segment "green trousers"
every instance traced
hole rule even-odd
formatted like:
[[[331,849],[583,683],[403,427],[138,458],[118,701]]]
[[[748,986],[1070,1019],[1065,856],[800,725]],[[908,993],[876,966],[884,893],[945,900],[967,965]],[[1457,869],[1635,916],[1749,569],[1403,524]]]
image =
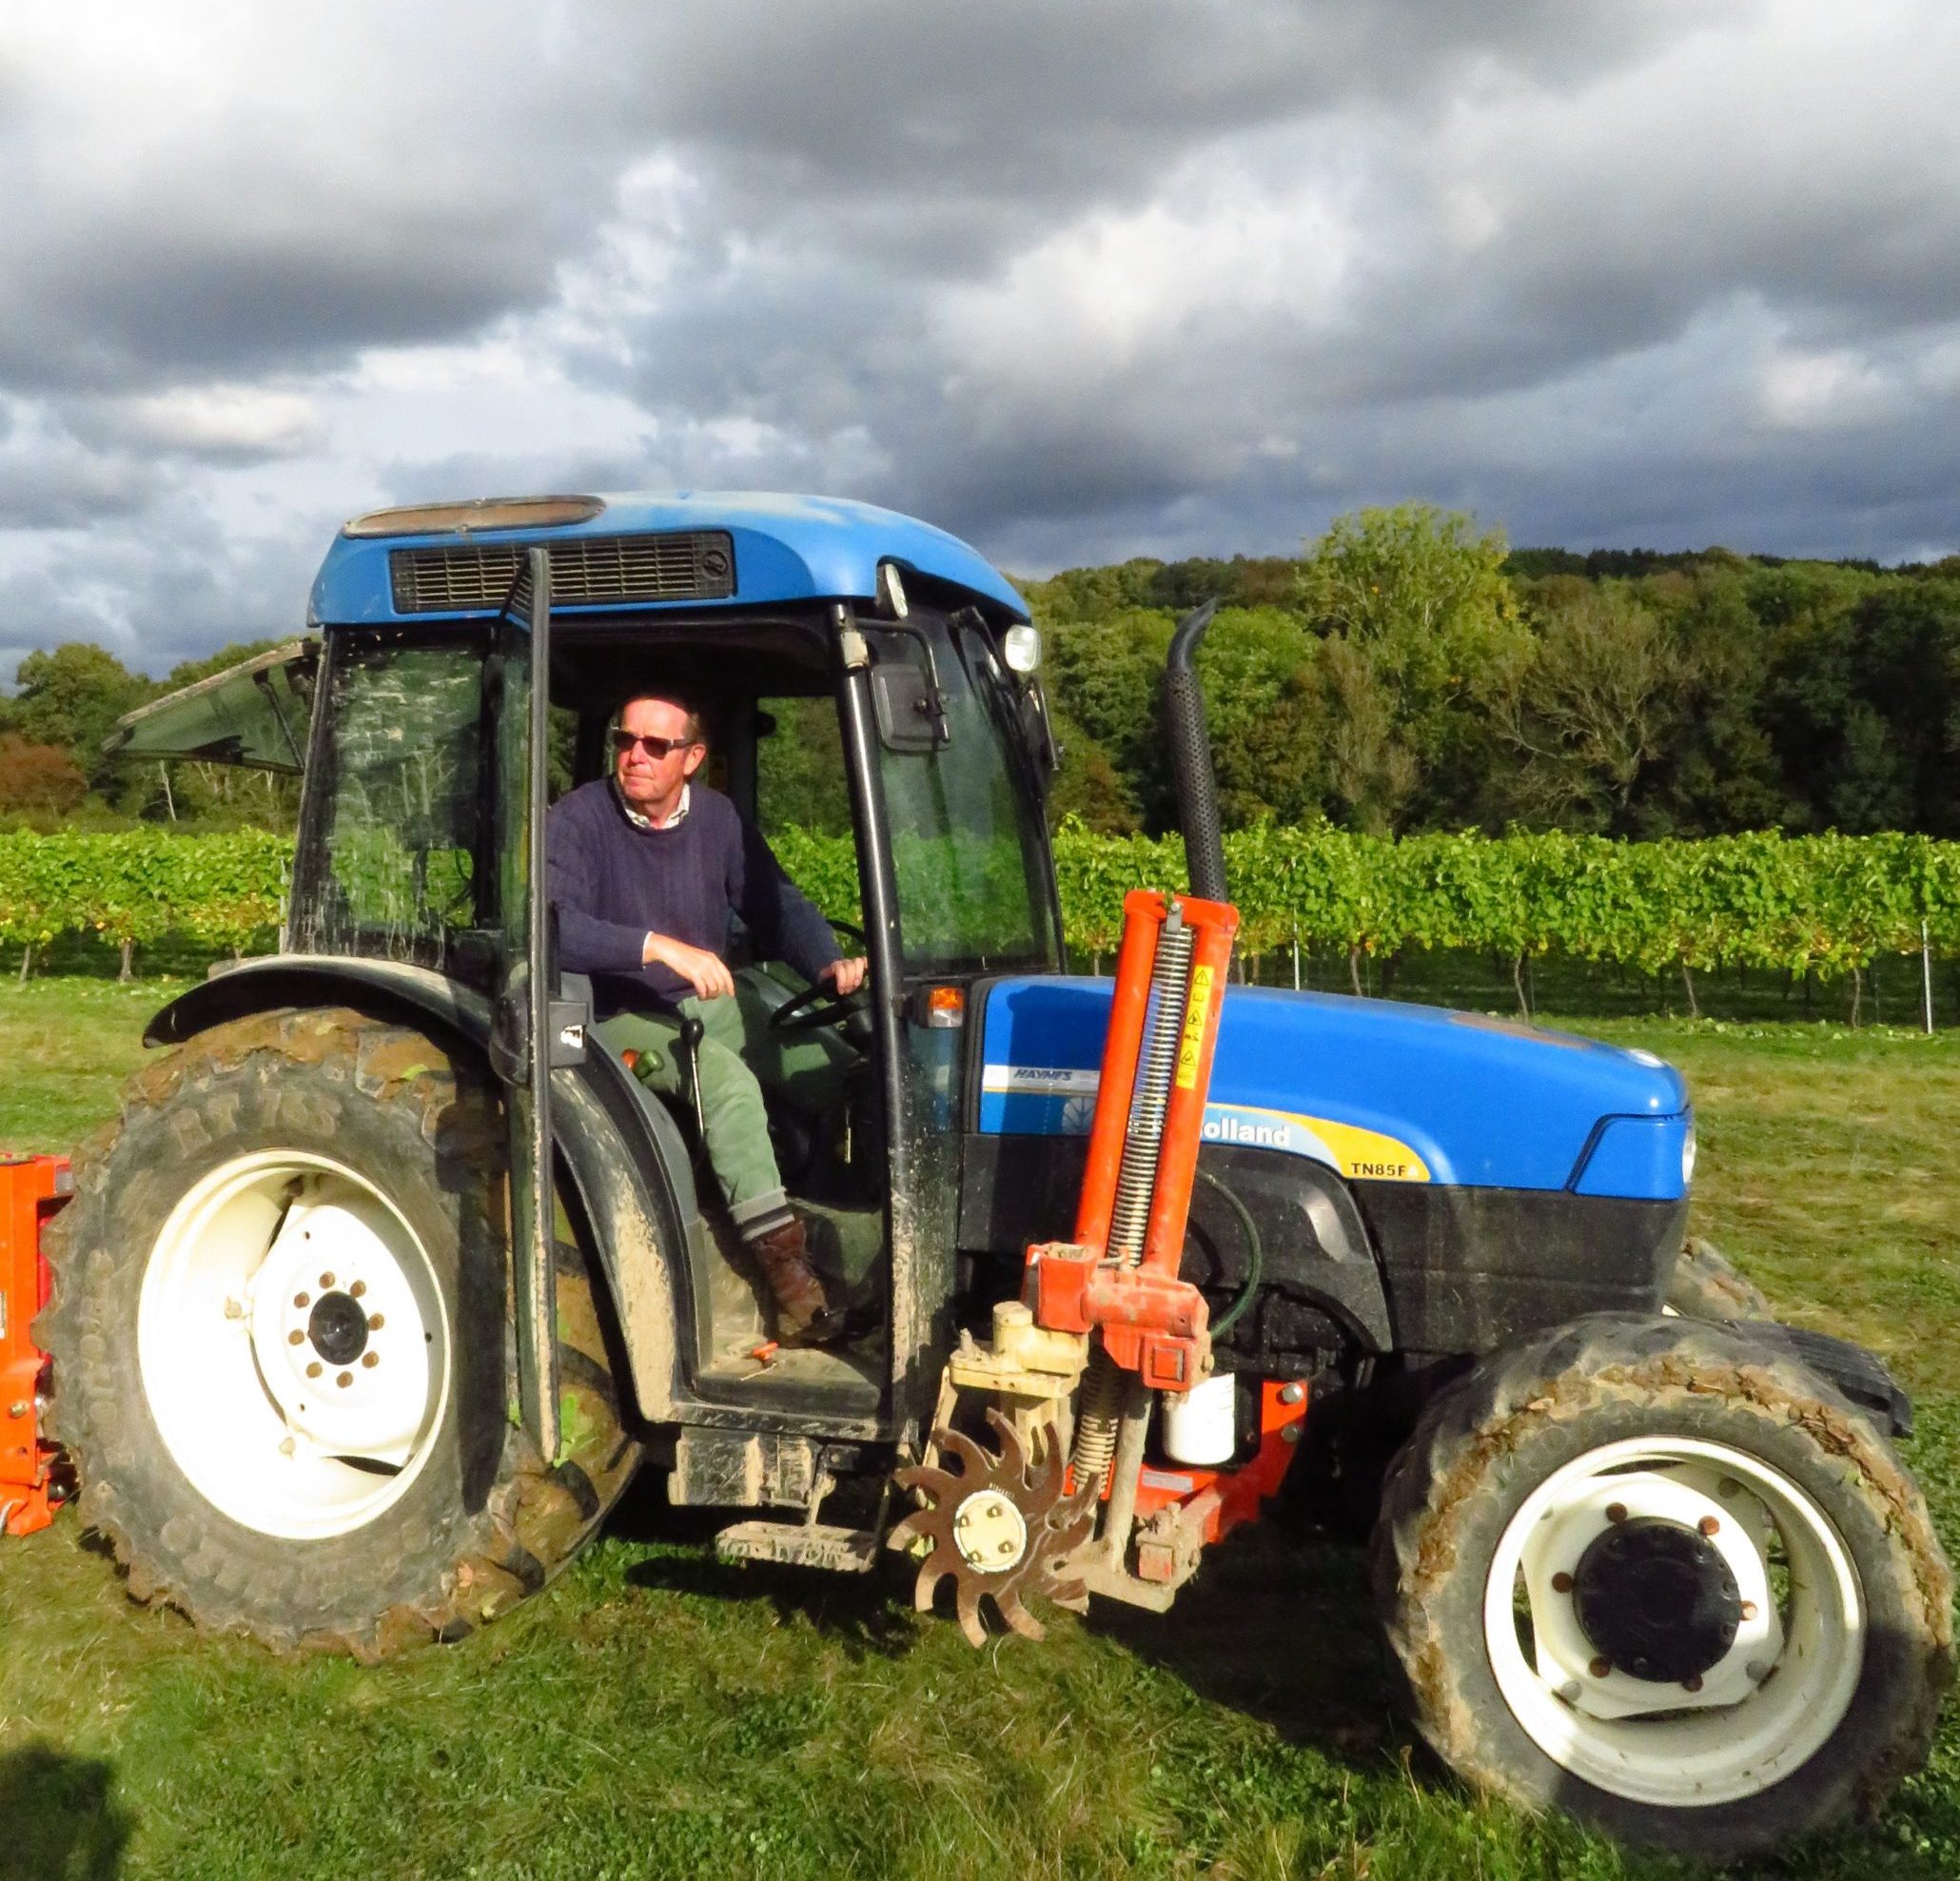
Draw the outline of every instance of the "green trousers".
[[[840,1103],[854,1054],[830,1030],[783,1033],[770,1029],[768,1008],[753,989],[738,981],[736,996],[707,1000],[690,997],[680,1003],[679,1013],[699,1018],[705,1029],[698,1049],[701,1124],[710,1165],[737,1230],[765,1227],[788,1206],[768,1131],[761,1080],[813,1116],[823,1116]],[[693,1099],[677,1013],[618,1012],[593,1029],[610,1049],[639,1053],[635,1071],[649,1087],[691,1109]]]

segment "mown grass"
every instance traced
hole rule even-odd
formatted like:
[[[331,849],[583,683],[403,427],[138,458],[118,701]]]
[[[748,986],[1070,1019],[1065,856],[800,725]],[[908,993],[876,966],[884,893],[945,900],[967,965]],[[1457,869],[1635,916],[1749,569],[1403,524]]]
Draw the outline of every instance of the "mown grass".
[[[911,1615],[903,1570],[861,1581],[714,1562],[710,1521],[670,1515],[652,1482],[550,1593],[475,1639],[372,1671],[334,1659],[284,1660],[127,1602],[113,1566],[68,1519],[27,1542],[0,1542],[0,1875],[636,1877],[645,1875],[1298,1875],[1343,1881],[1603,1881],[1691,1871],[1467,1796],[1407,1743],[1390,1714],[1357,1551],[1264,1528],[1222,1548],[1173,1613],[1162,1619],[1111,1607],[1056,1624],[1044,1647],[1009,1639],[974,1655],[946,1622]],[[1960,1316],[1951,1264],[1957,1224],[1945,1150],[1960,1138],[1960,1037],[1621,1020],[1586,1028],[1661,1051],[1688,1072],[1701,1109],[1697,1226],[1737,1256],[1793,1318],[1844,1331],[1885,1351],[1919,1395],[1920,1433],[1911,1446],[1950,1548],[1960,1552]],[[108,1115],[147,1010],[172,989],[53,980],[0,989],[0,1142],[58,1147]],[[1884,1820],[1731,1872],[1849,1881],[1924,1881],[1960,1874],[1960,1730],[1947,1728],[1930,1771],[1909,1781]]]

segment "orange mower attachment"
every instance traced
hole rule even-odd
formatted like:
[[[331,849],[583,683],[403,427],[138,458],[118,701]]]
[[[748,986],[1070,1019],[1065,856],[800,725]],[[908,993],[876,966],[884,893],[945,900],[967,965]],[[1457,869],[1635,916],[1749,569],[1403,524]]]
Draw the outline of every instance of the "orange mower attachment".
[[[48,1361],[30,1340],[29,1325],[48,1298],[49,1277],[38,1244],[43,1225],[73,1190],[68,1158],[43,1155],[24,1158],[0,1157],[0,1522],[7,1534],[21,1538],[47,1526],[65,1497],[59,1448],[40,1439],[39,1406],[46,1388]]]

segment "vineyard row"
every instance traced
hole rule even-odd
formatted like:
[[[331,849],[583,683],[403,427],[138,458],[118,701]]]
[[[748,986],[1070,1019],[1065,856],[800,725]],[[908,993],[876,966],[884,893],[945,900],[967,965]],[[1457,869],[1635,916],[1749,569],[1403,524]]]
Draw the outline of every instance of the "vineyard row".
[[[1475,950],[1513,960],[1552,953],[1641,969],[1742,967],[1844,974],[1885,953],[1918,951],[1923,936],[1939,954],[1960,955],[1960,845],[1909,834],[1784,836],[1769,833],[1689,841],[1629,843],[1566,835],[1424,835],[1391,841],[1327,830],[1262,827],[1226,836],[1227,867],[1246,950],[1258,954],[1298,944],[1387,957],[1405,948]],[[0,834],[0,943],[35,948],[78,931],[138,947],[172,940],[243,954],[273,944],[291,866],[290,841],[267,833],[185,836],[147,833]],[[1068,943],[1077,952],[1108,954],[1118,938],[1124,892],[1185,880],[1183,851],[1177,839],[1111,838],[1065,824],[1054,840]],[[857,912],[855,870],[848,838],[792,830],[775,838],[785,867],[830,914]],[[974,842],[972,878],[999,881],[999,858]]]

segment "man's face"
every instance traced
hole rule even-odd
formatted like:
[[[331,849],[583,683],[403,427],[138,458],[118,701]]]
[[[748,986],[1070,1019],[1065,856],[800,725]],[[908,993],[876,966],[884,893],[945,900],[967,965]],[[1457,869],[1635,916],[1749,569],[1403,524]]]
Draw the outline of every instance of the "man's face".
[[[661,821],[676,808],[682,787],[703,760],[706,747],[697,742],[674,747],[662,757],[652,756],[643,744],[636,743],[614,755],[615,774],[624,798],[640,813]],[[647,736],[673,741],[688,737],[688,712],[670,700],[650,697],[632,700],[621,715],[619,729],[638,738]]]

